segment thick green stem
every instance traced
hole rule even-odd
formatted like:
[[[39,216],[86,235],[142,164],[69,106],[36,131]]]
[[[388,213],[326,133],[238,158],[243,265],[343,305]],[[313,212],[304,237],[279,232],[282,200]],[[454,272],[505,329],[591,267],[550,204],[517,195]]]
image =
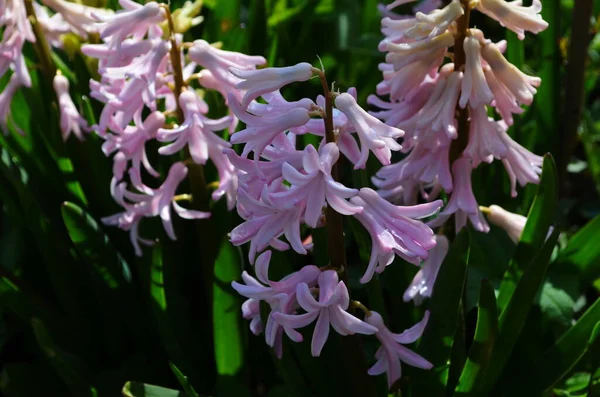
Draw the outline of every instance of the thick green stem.
[[[345,267],[346,263],[344,243],[343,223],[343,219],[342,215],[338,213],[329,205],[326,209],[326,225],[328,240],[328,250],[331,266],[336,269],[341,273],[342,279],[346,279]],[[333,102],[334,94],[330,91],[324,71],[319,71],[318,74],[322,83],[325,99],[325,118],[324,116],[326,142],[328,143],[337,141],[333,130]],[[339,179],[338,162],[332,166],[332,178],[337,181]]]

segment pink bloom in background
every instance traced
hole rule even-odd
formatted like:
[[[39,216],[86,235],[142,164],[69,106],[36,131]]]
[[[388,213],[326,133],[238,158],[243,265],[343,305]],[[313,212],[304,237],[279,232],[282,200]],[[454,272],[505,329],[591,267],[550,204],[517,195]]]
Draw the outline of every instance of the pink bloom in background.
[[[317,319],[311,345],[311,352],[314,357],[319,356],[329,334],[330,326],[341,335],[349,335],[357,333],[369,335],[374,334],[379,329],[364,322],[348,313],[349,301],[348,291],[345,284],[339,280],[336,272],[331,269],[321,273],[318,278],[319,296],[317,301],[313,296],[307,283],[298,283],[296,297],[299,305],[307,313],[294,315],[277,312],[273,314],[275,321],[285,327],[293,329],[305,327]]]
[[[449,243],[447,238],[442,235],[435,235],[436,246],[430,250],[427,258],[422,263],[419,270],[408,287],[403,296],[403,300],[406,302],[413,300],[418,307],[424,299],[431,297],[434,285],[441,265],[444,260],[449,248]]]
[[[108,41],[111,47],[115,46],[118,48],[127,36],[132,35],[139,38],[144,36],[150,29],[157,28],[157,25],[165,20],[166,16],[165,10],[162,9],[158,3],[152,1],[142,5],[130,0],[119,0],[119,4],[124,8],[113,15],[102,15],[94,14],[94,17],[101,22],[98,26],[101,38]]]
[[[87,121],[80,115],[71,98],[69,92],[69,83],[66,77],[58,74],[54,77],[53,86],[57,96],[59,104],[60,118],[60,126],[62,134],[64,140],[68,139],[69,136],[72,132],[79,140],[83,140],[82,130],[87,132],[88,126]]]
[[[511,240],[516,244],[520,239],[522,233],[528,219],[524,216],[507,211],[501,207],[496,205],[491,205],[487,214],[487,217],[490,222],[506,231]]]
[[[91,7],[76,3],[63,0],[43,0],[44,5],[50,8],[59,15],[68,25],[73,32],[84,38],[87,38],[89,33],[95,33],[99,32],[99,28],[97,24],[97,16],[104,18],[109,18],[114,14],[111,10],[100,8]]]
[[[482,232],[489,232],[489,227],[482,215],[472,190],[471,178],[472,166],[471,160],[466,158],[460,158],[453,163],[452,170],[454,181],[454,188],[449,200],[445,208],[438,216],[439,217],[428,223],[432,227],[437,227],[444,223],[451,215],[455,215],[455,230],[458,231],[467,224],[467,217],[475,229]]]
[[[8,124],[10,119],[12,119],[11,112],[11,104],[13,97],[17,90],[21,85],[19,77],[15,74],[13,74],[4,88],[0,94],[0,128],[5,135],[9,134]],[[23,132],[15,126],[15,128],[18,132],[22,134]]]
[[[187,167],[182,163],[176,163],[171,166],[167,177],[163,183],[158,189],[144,188],[141,194],[128,191],[124,182],[118,185],[116,189],[117,195],[116,200],[126,211],[102,219],[104,224],[116,226],[130,232],[130,239],[137,255],[141,257],[142,253],[139,243],[147,244],[151,242],[139,237],[139,221],[144,217],[151,217],[160,216],[165,232],[172,240],[176,239],[172,223],[171,212],[171,206],[179,216],[185,219],[202,219],[210,217],[210,213],[186,209],[180,206],[175,200],[175,195],[177,187],[185,178],[187,174]],[[138,178],[130,171],[130,177],[134,180]],[[140,185],[142,181],[138,181],[133,185]]]
[[[289,67],[275,68],[266,68],[258,70],[247,70],[234,68],[230,68],[230,72],[235,76],[242,80],[236,86],[236,88],[245,91],[241,104],[242,108],[247,108],[251,101],[264,94],[278,90],[284,86],[293,82],[299,82],[309,80],[313,75],[313,68],[311,64],[304,62]]]
[[[504,0],[478,0],[477,9],[499,22],[503,26],[517,33],[519,39],[523,40],[525,36],[525,31],[529,31],[536,34],[544,30],[548,27],[548,23],[542,19],[540,14],[542,9],[542,4],[540,0],[533,0],[532,4],[528,7],[522,6],[522,0],[518,0],[509,2]]]
[[[392,333],[385,325],[381,315],[375,311],[371,311],[371,313],[366,319],[367,322],[379,330],[374,334],[381,343],[381,347],[377,351],[375,355],[377,361],[374,366],[369,369],[368,373],[371,375],[379,375],[383,373],[387,373],[388,386],[391,390],[392,385],[401,378],[401,367],[400,362],[403,362],[414,367],[425,369],[431,369],[433,366],[429,361],[402,345],[412,343],[421,337],[429,319],[429,312],[427,311],[421,321],[410,328],[399,334]]]
[[[393,261],[396,254],[410,263],[417,264],[428,255],[427,251],[436,246],[433,231],[422,222],[415,220],[427,217],[436,213],[442,205],[441,201],[407,207],[395,206],[379,196],[376,192],[368,188],[362,188],[359,195],[350,199],[351,203],[363,207],[363,211],[353,216],[365,227],[371,236],[372,244],[371,256],[366,272],[361,279],[361,283],[368,283],[376,272],[380,273]]]

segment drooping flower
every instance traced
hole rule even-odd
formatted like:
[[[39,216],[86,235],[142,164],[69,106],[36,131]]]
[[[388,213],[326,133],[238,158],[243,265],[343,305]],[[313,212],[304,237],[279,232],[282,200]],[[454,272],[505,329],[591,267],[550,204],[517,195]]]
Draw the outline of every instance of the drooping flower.
[[[468,102],[473,109],[482,105],[489,105],[493,101],[494,97],[492,92],[487,82],[483,71],[481,59],[481,46],[477,37],[473,35],[465,38],[463,45],[466,57],[464,77],[462,81],[461,94],[459,104],[461,108],[465,108]]]
[[[165,155],[170,155],[175,153],[187,146],[189,150],[190,155],[195,163],[201,164],[205,164],[209,157],[209,150],[214,149],[220,151],[231,146],[228,142],[218,136],[215,132],[227,128],[232,119],[228,116],[215,120],[207,118],[203,115],[208,109],[206,103],[192,90],[187,90],[182,92],[179,98],[180,107],[184,114],[184,121],[181,125],[171,129],[162,128],[158,130],[157,137],[158,141],[163,142],[172,142],[171,144],[159,148],[158,153]]]
[[[322,147],[318,153],[312,145],[305,146],[303,157],[303,173],[299,171],[288,163],[284,163],[282,167],[282,174],[284,179],[291,184],[291,188],[285,191],[278,192],[271,194],[271,200],[282,208],[296,206],[305,201],[306,207],[304,218],[307,225],[315,228],[320,217],[322,209],[326,203],[339,213],[343,215],[352,215],[362,211],[361,207],[350,204],[345,200],[358,194],[358,190],[348,188],[333,179],[330,171],[339,158],[339,151],[335,143],[328,143]]]
[[[470,159],[462,157],[456,160],[452,166],[452,170],[454,181],[454,188],[445,209],[433,221],[429,222],[430,226],[435,227],[439,226],[445,222],[451,215],[455,215],[455,230],[457,231],[466,225],[467,217],[475,229],[482,232],[489,232],[489,226],[483,217],[473,193],[471,180],[472,164]]]
[[[309,80],[313,75],[313,68],[311,64],[304,62],[293,66],[277,68],[273,67],[256,70],[247,70],[234,68],[230,68],[230,72],[235,76],[242,80],[235,87],[246,92],[240,104],[243,108],[247,108],[251,101],[264,94],[273,92],[292,82],[299,82]]]
[[[522,0],[511,1],[499,0],[478,0],[477,9],[499,22],[503,26],[515,32],[520,40],[524,40],[526,30],[536,34],[544,30],[548,27],[548,23],[542,19],[541,12],[542,8],[542,4],[540,0],[533,0],[531,5],[527,7],[522,6]]]
[[[144,188],[142,193],[134,193],[127,190],[125,181],[117,185],[117,201],[126,211],[102,219],[104,224],[116,226],[130,232],[130,239],[137,255],[141,257],[142,253],[139,243],[149,244],[148,240],[140,238],[138,232],[140,220],[145,217],[160,217],[166,233],[172,240],[176,239],[171,217],[171,206],[179,216],[185,219],[202,219],[210,217],[210,213],[186,209],[180,206],[175,200],[175,195],[177,187],[185,178],[187,174],[187,167],[182,163],[174,163],[171,167],[166,179],[158,189]],[[130,178],[137,179],[136,175],[130,171]],[[135,181],[134,185],[141,185],[141,181]]]
[[[370,281],[375,272],[381,273],[393,261],[395,254],[409,262],[418,264],[421,259],[425,259],[428,255],[427,251],[436,246],[433,231],[422,222],[415,220],[427,217],[436,213],[443,203],[439,200],[430,203],[407,207],[395,206],[384,199],[371,189],[363,187],[358,195],[350,199],[351,203],[363,207],[363,211],[354,215],[370,234],[372,242],[371,257],[365,273],[360,280],[362,284]]]
[[[392,150],[397,151],[403,149],[395,140],[403,135],[403,131],[387,125],[368,113],[358,105],[354,97],[347,93],[343,93],[335,98],[335,105],[348,119],[356,131],[361,145],[361,155],[359,160],[354,167],[356,169],[364,168],[370,151],[372,151],[381,163],[385,165],[390,164],[391,154]]]
[[[403,300],[406,302],[413,300],[416,305],[420,305],[423,300],[431,296],[438,273],[442,263],[448,251],[449,245],[448,239],[442,235],[435,235],[436,246],[430,250],[427,258],[423,262],[420,269],[415,276],[403,296]]]
[[[414,367],[425,369],[430,369],[434,366],[423,357],[402,345],[412,343],[420,338],[427,324],[429,317],[428,310],[421,321],[410,328],[399,334],[392,333],[385,325],[383,319],[379,313],[372,311],[370,315],[366,317],[366,322],[372,325],[378,329],[375,335],[382,345],[377,351],[375,355],[377,361],[374,366],[369,369],[369,375],[379,375],[387,372],[388,386],[391,390],[392,385],[401,377],[401,367],[400,362],[403,362]]]
[[[348,291],[343,281],[339,281],[337,272],[328,270],[321,273],[318,278],[319,296],[317,301],[313,296],[309,287],[306,283],[298,283],[296,297],[299,305],[307,313],[294,315],[277,312],[273,314],[275,321],[285,327],[294,329],[305,327],[317,319],[311,344],[311,353],[314,357],[318,357],[329,335],[330,326],[341,335],[349,335],[357,333],[369,335],[376,333],[379,329],[364,322],[348,313],[349,301]]]
[[[69,83],[67,78],[60,74],[57,74],[54,78],[53,83],[53,87],[56,93],[58,99],[60,115],[60,124],[63,140],[67,139],[72,132],[79,140],[83,140],[82,130],[85,131],[89,128],[87,122],[79,113],[69,94]]]

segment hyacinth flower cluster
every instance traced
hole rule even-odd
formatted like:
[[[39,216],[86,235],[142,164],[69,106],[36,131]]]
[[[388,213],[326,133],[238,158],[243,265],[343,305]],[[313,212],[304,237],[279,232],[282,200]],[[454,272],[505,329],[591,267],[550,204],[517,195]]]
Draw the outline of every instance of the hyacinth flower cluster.
[[[495,43],[485,37],[484,32],[469,25],[471,12],[478,11],[492,18],[524,40],[525,32],[538,33],[548,27],[540,14],[542,6],[540,0],[534,0],[530,6],[524,7],[520,1],[509,2],[502,0],[453,0],[442,6],[441,2],[423,1],[413,16],[397,15],[391,9],[413,1],[397,0],[383,9],[382,30],[385,37],[379,44],[379,50],[386,53],[385,63],[380,65],[384,80],[376,87],[378,96],[370,95],[367,101],[381,110],[371,113],[387,124],[406,131],[401,143],[406,156],[396,163],[382,167],[372,179],[380,195],[394,203],[410,204],[435,200],[443,191],[450,197],[440,214],[427,224],[433,228],[443,226],[453,215],[456,232],[469,222],[480,232],[489,232],[489,226],[475,198],[471,183],[471,171],[482,163],[491,163],[495,158],[501,161],[508,175],[513,198],[517,195],[517,184],[539,183],[543,158],[527,150],[509,136],[508,129],[514,122],[514,115],[524,112],[523,106],[531,104],[541,81],[538,77],[527,75],[508,62],[504,55],[507,45],[506,41]],[[445,241],[425,263],[405,293],[405,300],[414,299],[417,304],[430,295],[437,272],[447,250]],[[492,210],[482,207],[493,223],[507,230],[514,241],[518,240],[525,221],[512,222],[518,215]],[[438,243],[446,239],[442,236],[436,236]]]
[[[482,12],[514,32],[523,40],[525,31],[537,33],[545,29],[548,24],[540,17],[541,2],[536,0],[528,7],[522,6],[520,1],[512,2],[501,0],[452,0],[443,8],[424,13],[419,11],[414,17],[402,17],[391,13],[382,19],[382,31],[385,36],[378,48],[386,53],[386,62],[380,65],[384,79],[377,87],[377,95],[389,97],[389,102],[372,95],[368,101],[382,110],[372,113],[388,124],[405,130],[402,145],[407,156],[399,162],[382,168],[373,180],[382,195],[393,202],[410,204],[422,199],[428,201],[436,198],[443,189],[451,197],[439,217],[429,224],[433,227],[441,226],[453,214],[457,231],[465,225],[468,219],[476,230],[486,232],[490,229],[479,209],[471,188],[471,171],[482,163],[490,163],[495,159],[501,160],[509,176],[512,197],[517,196],[516,184],[538,183],[541,170],[542,158],[529,152],[508,135],[507,130],[514,122],[513,115],[523,113],[523,105],[530,105],[541,81],[538,77],[527,75],[508,62],[503,54],[508,44],[504,41],[495,43],[486,38],[481,30],[468,26],[471,11]],[[390,8],[409,1],[395,1]]]
[[[403,345],[419,339],[427,321],[427,316],[413,328],[397,335],[386,327],[380,315],[351,299],[348,289],[343,241],[343,217],[354,217],[370,234],[372,242],[371,258],[360,281],[367,284],[376,273],[380,273],[398,257],[417,265],[429,256],[436,243],[433,230],[420,220],[436,213],[442,205],[441,201],[409,206],[393,205],[370,188],[355,189],[341,183],[338,177],[338,163],[343,156],[356,169],[364,169],[371,153],[383,166],[391,164],[392,152],[403,149],[397,141],[403,134],[402,130],[385,124],[360,107],[356,100],[356,90],[352,88],[342,93],[330,90],[323,70],[304,62],[290,67],[243,70],[231,67],[231,74],[242,80],[236,88],[247,90],[241,99],[229,94],[228,103],[235,116],[245,124],[245,128],[232,134],[230,142],[244,145],[240,153],[228,148],[225,152],[238,171],[237,211],[244,221],[231,231],[230,238],[234,246],[249,243],[248,258],[254,269],[255,277],[246,272],[242,274],[243,283],[233,282],[233,287],[248,300],[242,306],[244,318],[250,320],[251,331],[256,334],[264,332],[266,341],[280,358],[283,353],[283,337],[299,343],[305,338],[298,330],[314,323],[311,345],[312,356],[319,356],[332,329],[342,336],[355,334],[374,335],[382,344],[376,355],[377,362],[369,373],[374,375],[387,372],[390,387],[400,376],[400,360],[420,368],[430,369],[433,365]],[[310,230],[324,226],[327,231],[331,263],[322,269],[310,264],[276,282],[269,277],[269,268],[273,251],[292,250],[301,255],[306,255],[314,248]],[[287,100],[279,90],[287,84],[306,81],[314,77],[322,80],[323,94],[314,99]],[[320,144],[298,147],[299,137],[306,134],[316,136]],[[265,302],[270,309],[267,318],[261,317],[260,302]],[[350,310],[358,308],[365,312],[364,320],[356,316]]]

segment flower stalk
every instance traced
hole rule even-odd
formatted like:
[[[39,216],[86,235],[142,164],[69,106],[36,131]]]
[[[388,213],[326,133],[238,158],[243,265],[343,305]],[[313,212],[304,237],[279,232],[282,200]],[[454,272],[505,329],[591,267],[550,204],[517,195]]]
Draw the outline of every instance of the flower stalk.
[[[457,20],[457,34],[455,38],[454,51],[454,71],[464,71],[466,60],[466,54],[464,48],[464,44],[465,40],[468,35],[470,20],[471,9],[470,0],[461,0],[461,5],[465,13]],[[467,146],[469,139],[469,106],[461,108],[458,104],[456,108],[457,118],[457,138],[451,143],[449,158],[450,164],[460,157]]]
[[[36,39],[34,48],[39,59],[42,65],[43,71],[46,75],[47,80],[51,81],[56,73],[56,66],[51,56],[50,47],[42,30],[42,28],[38,21],[33,5],[32,0],[25,0],[25,4],[26,12]]]
[[[338,270],[341,274],[343,280],[347,279],[345,269],[346,261],[344,245],[343,222],[343,217],[330,206],[326,207],[326,225],[328,240],[328,250],[332,267]],[[325,74],[324,70],[315,69],[321,81],[325,99],[325,114],[324,119],[326,143],[335,143],[336,139],[333,126],[333,104],[334,94],[330,89]],[[331,175],[335,181],[339,181],[338,162],[334,163],[332,168]]]

